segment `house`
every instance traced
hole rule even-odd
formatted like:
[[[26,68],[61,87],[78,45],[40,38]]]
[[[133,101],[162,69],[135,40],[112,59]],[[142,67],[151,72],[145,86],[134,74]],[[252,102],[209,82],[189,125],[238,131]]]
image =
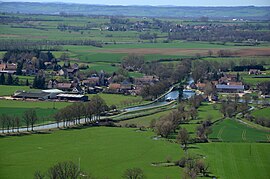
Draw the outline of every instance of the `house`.
[[[65,91],[70,91],[74,88],[73,87],[72,83],[58,83],[56,87],[58,89]]]
[[[244,85],[229,85],[220,84],[216,85],[217,92],[230,93],[239,93],[244,91]]]
[[[108,88],[109,91],[112,92],[120,92],[121,86],[121,84],[117,83],[111,83]]]
[[[53,80],[49,80],[47,87],[49,89],[57,88],[57,81],[52,79]]]
[[[91,86],[92,87],[101,85],[100,84],[100,78],[98,77],[92,77],[88,78],[82,81],[82,85],[84,85],[90,87]]]
[[[56,75],[59,76],[64,76],[65,74],[65,72],[61,69],[57,71]]]
[[[206,85],[206,83],[200,83],[200,82],[196,84],[197,89],[203,91],[205,89]]]
[[[9,64],[10,63],[3,63],[1,64],[0,65],[0,73],[15,74],[16,73],[17,65],[13,63]]]
[[[258,75],[262,74],[260,70],[256,69],[250,69],[249,71],[249,75]]]
[[[144,76],[140,78],[134,78],[134,84],[137,85],[141,85],[152,84],[158,82],[159,80],[157,76]]]

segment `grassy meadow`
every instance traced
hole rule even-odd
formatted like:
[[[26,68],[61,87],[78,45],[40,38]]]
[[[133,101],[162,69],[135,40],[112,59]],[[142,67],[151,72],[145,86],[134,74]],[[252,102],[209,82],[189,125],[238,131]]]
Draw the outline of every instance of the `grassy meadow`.
[[[210,139],[228,142],[260,142],[258,141],[270,142],[269,139],[269,133],[252,128],[248,127],[245,125],[237,121],[230,119],[226,119],[224,120],[214,124],[212,128],[213,132],[209,135]]]
[[[193,145],[194,149],[192,149],[192,152],[198,153],[204,156],[205,160],[209,163],[209,169],[213,175],[217,178],[228,179],[238,179],[242,178],[251,179],[255,178],[266,179],[270,177],[269,171],[270,169],[270,157],[269,153],[270,147],[269,143],[245,143],[221,142],[217,143],[213,143],[199,144]]]
[[[91,173],[95,176],[102,178],[107,177],[113,179],[120,179],[125,169],[129,168],[138,167],[142,168],[148,178],[180,178],[182,170],[178,167],[160,167],[150,166],[154,162],[165,162],[168,157],[174,160],[178,160],[183,155],[183,151],[179,149],[179,145],[170,143],[162,140],[154,140],[151,138],[155,135],[151,132],[138,132],[134,129],[122,128],[114,128],[96,127],[87,129],[58,131],[51,134],[25,136],[23,137],[6,137],[0,139],[0,155],[0,172],[2,177],[11,179],[20,178],[33,178],[34,171],[39,170],[44,171],[57,161],[71,160],[78,164],[80,158],[80,165],[83,170]]]
[[[16,86],[4,85],[0,85],[0,96],[8,96],[13,95],[15,91],[20,90],[30,90],[30,87],[28,86]]]

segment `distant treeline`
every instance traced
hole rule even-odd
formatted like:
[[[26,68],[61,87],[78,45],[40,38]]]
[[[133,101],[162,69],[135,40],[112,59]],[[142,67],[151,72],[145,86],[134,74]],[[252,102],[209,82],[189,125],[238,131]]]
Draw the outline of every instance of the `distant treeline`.
[[[18,13],[16,12],[31,14],[59,14],[61,13],[66,15],[70,14],[95,15],[108,15],[112,16],[119,15],[131,16],[152,17],[163,17],[180,18],[178,17],[187,18],[196,18],[204,16],[209,17],[212,19],[222,19],[243,18],[247,19],[268,20],[270,19],[270,7],[241,6],[237,7],[180,7],[174,6],[170,7],[150,6],[118,6],[96,5],[77,4],[53,3],[40,3],[18,2],[1,2],[0,7],[0,12],[7,12]]]
[[[62,49],[61,45],[84,45],[89,46],[102,47],[102,45],[100,42],[89,40],[67,40],[49,41],[43,40],[39,41],[19,40],[2,40],[0,43],[0,51],[17,50],[34,50],[34,49],[50,51],[61,51]]]
[[[235,42],[239,42],[251,40],[255,40],[253,43],[256,43],[256,40],[259,41],[270,41],[270,33],[268,30],[262,31],[264,30],[260,30],[252,29],[251,27],[255,28],[255,26],[248,26],[245,28],[243,28],[247,26],[236,26],[237,25],[225,26],[226,25],[215,26],[207,25],[198,27],[194,25],[192,26],[177,26],[172,29],[171,30],[168,35],[169,40],[182,40],[203,41],[210,41]],[[268,27],[264,27],[258,26],[258,28],[270,28]]]

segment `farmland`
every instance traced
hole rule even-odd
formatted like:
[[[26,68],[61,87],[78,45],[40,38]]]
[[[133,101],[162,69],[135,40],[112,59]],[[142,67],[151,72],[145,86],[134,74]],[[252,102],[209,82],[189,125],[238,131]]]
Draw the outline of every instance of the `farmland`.
[[[209,136],[214,140],[226,141],[235,142],[249,142],[268,141],[269,143],[269,133],[267,132],[260,131],[256,129],[252,128],[250,128],[234,120],[228,119],[223,120],[225,121],[221,121],[217,123],[213,126],[213,133]]]
[[[2,138],[0,141],[1,149],[0,148],[1,156],[0,162],[1,170],[1,176],[5,178],[17,178],[23,176],[26,178],[32,178],[35,170],[40,170],[45,171],[49,166],[57,161],[71,160],[77,163],[80,157],[82,169],[93,174],[101,178],[108,177],[115,179],[120,178],[123,172],[126,168],[137,167],[142,167],[148,178],[162,178],[166,177],[179,178],[182,170],[178,167],[155,167],[150,164],[154,162],[164,162],[168,156],[175,160],[179,159],[183,153],[177,144],[171,144],[165,141],[157,141],[152,139],[153,132],[137,132],[133,129],[117,128],[108,128],[100,127],[98,128],[93,128],[77,130],[58,131],[52,134],[37,135],[21,137]]]
[[[205,157],[207,162],[209,162],[210,170],[214,173],[217,178],[231,179],[246,178],[260,178],[265,179],[269,178],[269,156],[268,152],[270,149],[270,145],[263,143],[243,143],[223,142],[221,143],[198,144],[193,147],[197,148],[192,151],[198,152]]]
[[[100,179],[120,179],[125,170],[136,167],[142,169],[148,179],[168,179],[183,178],[184,171],[189,170],[188,165],[201,160],[209,167],[207,173],[211,177],[230,179],[247,178],[269,178],[270,162],[269,148],[270,136],[267,127],[248,119],[248,117],[266,118],[270,116],[269,106],[265,104],[235,102],[236,97],[244,99],[246,93],[251,93],[252,97],[264,102],[263,94],[270,94],[269,86],[259,83],[269,81],[270,69],[270,26],[267,20],[254,20],[258,18],[267,18],[267,8],[242,9],[244,12],[233,12],[241,17],[248,9],[253,12],[249,16],[252,20],[223,17],[227,12],[222,13],[221,19],[201,17],[192,18],[186,17],[182,19],[171,15],[161,18],[144,17],[145,11],[135,17],[124,16],[84,15],[93,12],[84,12],[81,6],[82,14],[70,14],[58,11],[55,15],[43,14],[1,13],[0,20],[0,55],[1,68],[0,87],[0,125],[2,130],[0,136],[0,178],[33,178],[35,171],[39,170],[44,173],[50,167],[58,162],[71,160],[82,169]],[[9,98],[16,90],[34,91],[48,88],[55,89],[63,89],[64,93],[86,95],[90,100],[86,103],[82,102],[72,106],[74,100],[85,100],[79,99],[52,99],[35,97],[21,100]],[[34,125],[55,122],[54,116],[57,112],[57,124],[62,123],[59,128],[48,127],[48,130],[36,131],[5,132],[5,129],[15,126],[14,118],[9,118],[2,114],[21,117],[20,126],[26,126],[25,110],[35,109],[38,119]],[[170,89],[180,92],[178,98],[165,97],[159,101],[165,106],[155,106],[155,99]],[[189,99],[179,98],[182,90],[195,96]],[[182,165],[176,161],[190,156],[194,158]],[[136,105],[144,106],[139,110],[123,110]],[[229,89],[218,89],[217,84],[230,86],[235,86]],[[199,178],[206,178],[201,171],[194,174]],[[249,74],[249,70],[259,69],[259,74]],[[153,108],[147,108],[143,104],[153,102]],[[87,120],[86,116],[90,118],[88,123],[79,121]],[[12,124],[7,123],[6,119],[12,119]],[[205,12],[213,15],[221,12]],[[40,8],[34,6],[33,12]],[[181,140],[187,136],[186,143]],[[44,4],[45,10],[50,5]],[[254,111],[247,110],[254,106]],[[46,11],[54,11],[54,7]],[[195,83],[187,85],[187,81]],[[101,98],[93,98],[96,94]],[[118,6],[109,8],[123,8]],[[234,69],[239,66],[239,71]],[[219,100],[222,95],[226,96]]]

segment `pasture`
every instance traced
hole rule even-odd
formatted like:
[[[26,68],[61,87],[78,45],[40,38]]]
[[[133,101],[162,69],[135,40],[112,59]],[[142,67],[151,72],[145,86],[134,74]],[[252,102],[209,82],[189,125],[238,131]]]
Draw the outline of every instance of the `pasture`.
[[[210,139],[215,141],[216,140],[227,142],[256,142],[260,141],[269,142],[269,137],[270,137],[268,132],[261,131],[257,129],[251,128],[237,121],[230,119],[226,119],[224,120],[214,124],[212,128],[212,132],[209,137]]]
[[[129,105],[137,105],[142,104],[147,102],[143,100],[141,96],[132,96],[128,95],[112,94],[101,93],[96,95],[100,96],[105,101],[108,106],[115,105],[118,107],[125,107],[127,106],[127,102],[129,102]],[[90,100],[95,94],[88,94]]]
[[[54,108],[59,109],[64,107],[70,104],[71,103],[65,102],[61,102],[43,101],[31,101],[13,100],[0,100],[0,108],[6,107],[9,108],[37,108],[48,109],[52,109]]]
[[[198,153],[204,156],[207,163],[209,163],[209,169],[213,175],[218,178],[227,179],[238,179],[243,178],[250,179],[257,178],[264,179],[268,179],[270,176],[269,169],[270,171],[270,154],[269,156],[270,145],[265,143],[241,143],[224,142],[220,143],[210,143],[191,145],[195,148],[190,150],[195,153]]]
[[[4,85],[0,85],[0,96],[8,96],[13,95],[15,91],[20,90],[28,90],[31,88],[28,86],[16,86]]]
[[[270,121],[270,108],[268,107],[265,108],[256,110],[255,110],[250,114],[254,115],[256,117],[268,117]]]
[[[39,170],[44,171],[53,164],[59,161],[71,160],[78,164],[80,158],[80,165],[82,170],[89,172],[100,178],[104,178],[108,177],[112,179],[120,179],[125,169],[129,168],[138,167],[144,170],[147,178],[180,178],[182,170],[178,167],[160,167],[150,166],[154,162],[165,162],[169,156],[173,161],[178,160],[183,155],[183,151],[179,147],[179,145],[160,140],[154,140],[151,138],[155,135],[151,132],[141,132],[134,129],[122,128],[114,128],[96,127],[87,129],[58,131],[51,134],[25,136],[23,137],[6,137],[0,139],[0,151],[1,155],[0,160],[0,173],[3,178],[17,179],[18,178],[33,178],[34,171]]]

